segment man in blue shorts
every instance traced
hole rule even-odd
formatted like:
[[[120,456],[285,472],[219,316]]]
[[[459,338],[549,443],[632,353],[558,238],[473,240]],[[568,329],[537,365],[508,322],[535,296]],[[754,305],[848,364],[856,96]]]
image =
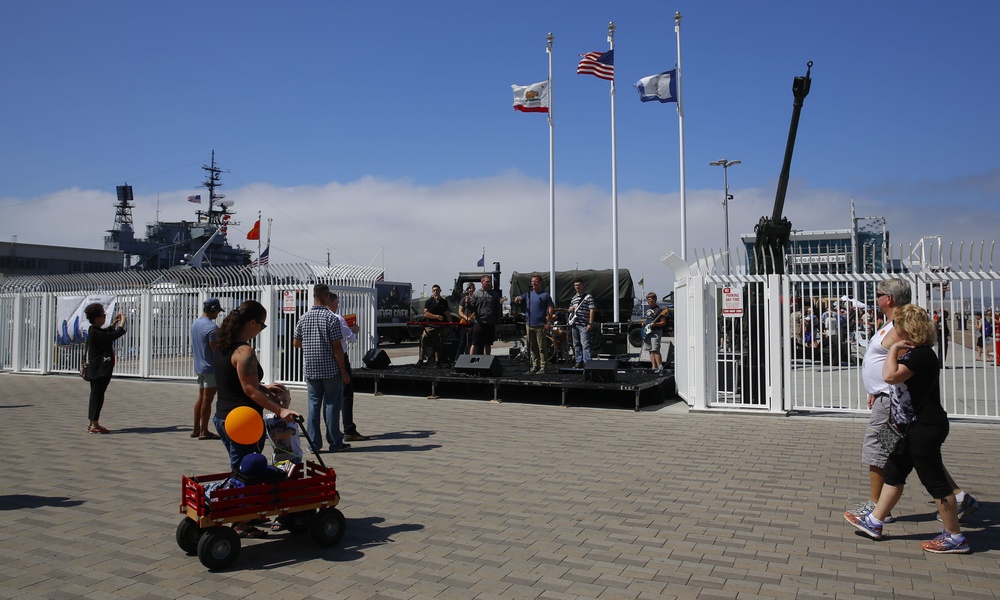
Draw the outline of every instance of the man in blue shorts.
[[[195,320],[190,329],[190,334],[195,371],[198,378],[198,399],[194,407],[194,424],[190,437],[202,440],[220,439],[207,428],[212,416],[212,405],[217,389],[212,357],[217,344],[217,329],[215,321],[223,310],[219,299],[211,298],[204,302],[202,316]]]

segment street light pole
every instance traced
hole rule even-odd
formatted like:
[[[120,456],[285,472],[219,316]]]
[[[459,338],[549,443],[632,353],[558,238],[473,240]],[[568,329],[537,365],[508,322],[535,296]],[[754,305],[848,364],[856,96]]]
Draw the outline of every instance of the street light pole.
[[[728,167],[741,164],[740,160],[729,161],[725,159],[721,159],[717,161],[709,162],[710,166],[722,166],[724,170],[724,199],[723,204],[724,208],[725,228],[726,272],[727,277],[731,274],[730,243],[728,207],[728,201],[733,197],[729,194],[728,181]]]

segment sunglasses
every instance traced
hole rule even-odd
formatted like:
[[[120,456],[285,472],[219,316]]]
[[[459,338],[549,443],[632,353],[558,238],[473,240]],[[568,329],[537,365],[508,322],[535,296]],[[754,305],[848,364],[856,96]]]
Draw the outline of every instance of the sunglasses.
[[[891,296],[893,295],[887,293],[881,292],[877,292],[876,294],[876,298],[880,298],[886,296],[892,297]]]
[[[261,331],[262,331],[267,328],[267,323],[263,322],[264,321],[255,320],[256,323],[260,325],[260,327]]]

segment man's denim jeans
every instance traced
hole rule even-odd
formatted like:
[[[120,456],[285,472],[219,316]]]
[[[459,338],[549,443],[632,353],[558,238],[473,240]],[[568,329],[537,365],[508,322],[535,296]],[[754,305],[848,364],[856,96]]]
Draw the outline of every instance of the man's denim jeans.
[[[340,428],[340,422],[343,403],[343,380],[339,377],[324,379],[307,379],[308,401],[307,433],[315,446],[317,451],[322,448],[321,417],[326,420],[326,440],[331,448],[337,448],[343,444],[343,434]]]

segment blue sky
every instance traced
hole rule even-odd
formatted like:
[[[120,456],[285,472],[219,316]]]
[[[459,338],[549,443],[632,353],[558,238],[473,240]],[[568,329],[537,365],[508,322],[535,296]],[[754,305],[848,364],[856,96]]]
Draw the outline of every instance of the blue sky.
[[[852,198],[859,216],[886,216],[893,243],[914,243],[925,234],[965,243],[995,238],[1000,188],[1000,121],[994,113],[999,90],[995,26],[1000,22],[1000,2],[974,0],[948,5],[927,1],[865,2],[548,2],[514,10],[509,3],[445,2],[422,3],[242,2],[55,2],[9,3],[0,26],[0,64],[5,92],[0,99],[0,239],[99,248],[113,221],[114,186],[128,181],[136,193],[135,224],[194,217],[185,196],[196,192],[213,148],[242,223],[229,238],[238,244],[260,210],[273,220],[272,261],[343,262],[383,264],[390,279],[449,286],[458,270],[472,270],[485,245],[487,262],[500,261],[505,273],[548,269],[548,128],[544,115],[513,112],[510,87],[546,79],[545,34],[553,32],[557,269],[611,267],[611,174],[609,82],[574,73],[580,53],[607,49],[607,23],[615,21],[620,264],[664,294],[674,277],[658,258],[680,250],[678,119],[673,105],[641,104],[632,83],[676,64],[675,12],[681,11],[689,253],[723,246],[722,172],[707,163],[722,158],[743,161],[729,172],[731,243],[772,208],[792,107],[791,82],[814,60],[812,89],[802,112],[785,211],[796,229],[846,229]]]

